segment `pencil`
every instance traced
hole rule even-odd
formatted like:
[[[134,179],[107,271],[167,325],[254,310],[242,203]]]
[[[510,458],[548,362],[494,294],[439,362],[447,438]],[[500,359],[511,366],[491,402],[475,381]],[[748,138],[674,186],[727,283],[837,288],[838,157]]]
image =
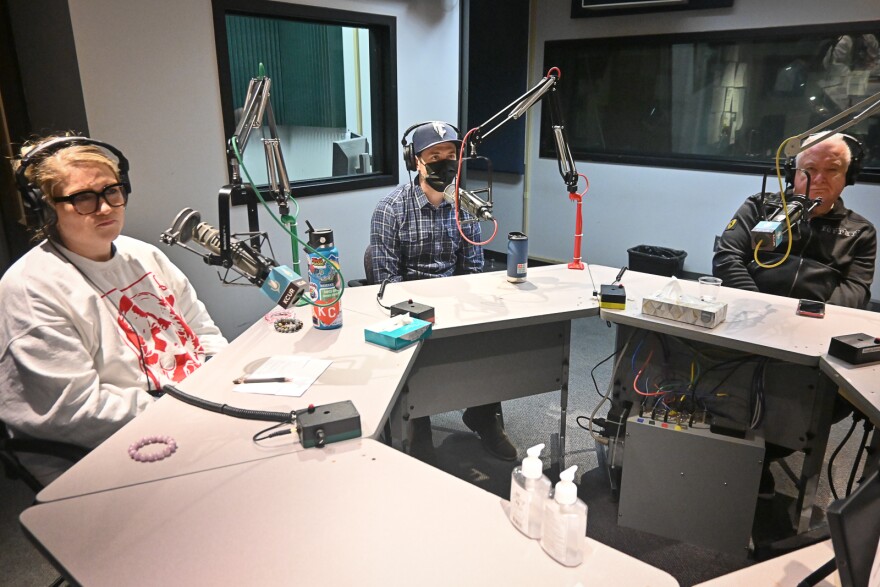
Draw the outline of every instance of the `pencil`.
[[[286,377],[245,377],[243,376],[232,381],[237,384],[254,383],[277,383],[288,382],[291,380]]]

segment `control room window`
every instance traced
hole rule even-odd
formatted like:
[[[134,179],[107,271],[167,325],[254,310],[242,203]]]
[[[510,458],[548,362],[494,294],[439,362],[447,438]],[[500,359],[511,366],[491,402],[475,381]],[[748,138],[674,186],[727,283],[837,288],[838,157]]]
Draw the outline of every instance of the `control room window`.
[[[396,109],[395,21],[393,17],[258,0],[213,0],[213,7],[225,134],[228,140],[236,131],[250,80],[263,74],[271,80],[270,100],[284,159],[294,196],[308,195],[396,184],[398,174],[394,131],[397,127]],[[269,138],[267,125],[253,132],[243,155],[244,165],[256,185],[262,189],[269,183],[261,137]]]
[[[550,41],[545,44],[545,68],[555,64],[562,72],[560,90],[572,153],[581,160],[756,173],[763,173],[771,167],[778,147],[787,138],[798,135],[880,91],[880,22],[821,26],[602,39]],[[880,182],[880,115],[872,116],[845,130],[863,143],[867,152],[860,181]],[[547,127],[542,133],[541,157],[555,157]],[[541,124],[549,125],[549,116]]]

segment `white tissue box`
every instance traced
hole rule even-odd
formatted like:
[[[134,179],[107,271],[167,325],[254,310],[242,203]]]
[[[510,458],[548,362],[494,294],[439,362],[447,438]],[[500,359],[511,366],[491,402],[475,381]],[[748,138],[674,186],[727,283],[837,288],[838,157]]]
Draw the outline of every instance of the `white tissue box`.
[[[727,303],[719,302],[704,302],[700,300],[692,300],[670,299],[657,294],[643,298],[642,313],[648,315],[655,316],[707,328],[713,328],[725,320],[727,309]]]

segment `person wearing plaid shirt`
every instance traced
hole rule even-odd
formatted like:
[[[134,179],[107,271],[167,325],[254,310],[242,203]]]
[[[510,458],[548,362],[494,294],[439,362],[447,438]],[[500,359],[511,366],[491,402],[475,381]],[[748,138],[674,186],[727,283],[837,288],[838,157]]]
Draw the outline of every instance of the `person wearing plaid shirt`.
[[[404,161],[408,170],[417,172],[417,178],[399,187],[379,201],[372,215],[370,241],[371,274],[367,279],[374,283],[394,282],[481,272],[483,267],[483,251],[480,245],[481,235],[479,222],[462,223],[461,228],[467,238],[463,238],[458,228],[453,205],[444,199],[443,189],[455,181],[458,152],[461,143],[457,130],[447,123],[436,121],[414,126],[411,145],[407,145],[404,137]],[[515,460],[518,451],[504,431],[500,415],[500,402],[466,409],[463,415],[463,422],[479,436],[486,451],[502,460]],[[429,417],[410,419],[411,453],[423,456],[425,460],[433,460],[433,447]],[[474,218],[462,209],[463,220]]]

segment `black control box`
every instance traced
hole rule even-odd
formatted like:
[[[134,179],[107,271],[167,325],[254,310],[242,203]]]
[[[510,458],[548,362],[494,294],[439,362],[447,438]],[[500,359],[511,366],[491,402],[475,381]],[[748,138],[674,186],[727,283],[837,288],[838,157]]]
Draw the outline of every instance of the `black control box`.
[[[832,356],[852,364],[863,364],[876,362],[880,361],[880,337],[875,337],[862,333],[832,337],[828,352]]]
[[[613,284],[609,285],[601,285],[599,302],[600,308],[609,309],[625,309],[626,305],[626,294],[624,286],[619,284]]]
[[[415,318],[423,320],[431,323],[435,323],[435,311],[434,307],[418,303],[409,300],[390,306],[390,316],[394,316],[404,314],[408,314]]]
[[[317,406],[313,406],[296,412],[296,430],[303,448],[322,447],[331,443],[358,437],[362,434],[359,414],[352,402],[346,399],[346,401]]]

